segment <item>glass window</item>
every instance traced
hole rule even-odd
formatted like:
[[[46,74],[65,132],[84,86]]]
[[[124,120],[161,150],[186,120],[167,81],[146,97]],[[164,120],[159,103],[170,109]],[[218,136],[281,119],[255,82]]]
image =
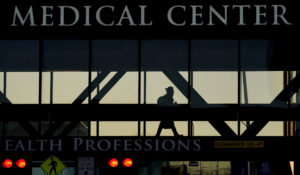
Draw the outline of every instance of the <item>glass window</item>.
[[[160,122],[156,121],[147,121],[146,124],[146,136],[156,136],[159,126]],[[179,135],[188,136],[188,122],[184,121],[174,121],[174,125]],[[174,136],[172,129],[162,129],[160,136]]]
[[[275,107],[287,107],[287,102],[279,101],[274,99],[280,94],[280,93],[283,89],[284,85],[283,76],[284,78],[284,73],[281,71],[249,71],[245,72],[242,72],[241,88],[241,103],[244,105],[248,105],[246,104],[253,105],[266,105],[270,106],[271,105]]]
[[[39,42],[36,40],[0,40],[0,72],[6,71],[7,72],[37,72],[39,67],[39,58],[38,60],[39,52]]]
[[[193,136],[221,136],[215,128],[207,121],[193,121]]]
[[[283,126],[283,122],[281,121],[271,121],[273,122],[268,122],[268,124],[259,132],[257,136],[283,136],[284,134]]]
[[[173,102],[169,102],[174,105],[175,101],[178,104],[188,104],[188,71],[188,48],[187,50],[188,42],[185,40],[146,40],[142,42],[142,70],[144,71],[143,78],[143,91],[147,93],[143,94],[144,103],[151,104],[157,104],[159,98],[168,94],[172,94],[169,96],[173,97]]]
[[[191,102],[192,107],[203,107],[208,104],[233,104],[237,103],[237,93],[238,95],[237,86],[237,79],[238,75],[237,71],[238,67],[238,47],[238,42],[235,40],[191,40],[191,59],[192,79]]]
[[[39,73],[37,72],[7,72],[7,97],[13,105],[14,104],[36,104],[38,103],[39,85],[38,81],[39,79]]]
[[[99,136],[137,136],[138,134],[138,122],[136,121],[124,121],[120,122],[110,121],[103,121],[99,122]]]
[[[42,90],[43,94],[42,101],[44,103],[67,103],[69,104],[74,102],[77,100],[83,100],[79,103],[87,103],[88,93],[80,96],[88,86],[88,49],[88,40],[44,40],[43,57],[43,75]]]
[[[192,70],[194,71],[236,71],[238,68],[238,44],[237,40],[192,40],[191,43],[191,48]]]
[[[213,72],[203,71],[200,72],[196,71],[197,72],[193,72],[193,88],[195,91],[195,93],[192,93],[192,107],[202,106],[206,104],[235,104],[239,101],[237,97],[238,93],[237,81],[238,77],[237,72],[227,71],[226,72],[220,71]],[[205,100],[204,101],[199,98],[199,96],[203,98]]]
[[[272,45],[270,41],[266,40],[242,40],[241,44],[242,54],[241,62],[242,70],[251,71],[256,71],[269,70],[270,66],[272,49]]]
[[[96,40],[92,42],[92,99],[93,103],[112,104],[138,104],[138,41],[136,40]]]
[[[0,77],[1,93],[6,96],[9,101],[14,104],[38,104],[38,96],[39,92],[38,83],[39,77],[38,79],[39,58],[38,60],[39,50],[39,45],[38,41],[34,40],[0,40]]]

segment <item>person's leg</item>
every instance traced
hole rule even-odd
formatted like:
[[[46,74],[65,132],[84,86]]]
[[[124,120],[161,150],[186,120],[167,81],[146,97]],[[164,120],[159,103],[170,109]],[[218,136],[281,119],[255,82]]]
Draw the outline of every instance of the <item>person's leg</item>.
[[[156,136],[160,136],[161,132],[163,128],[162,126],[162,122],[160,122],[156,135]]]
[[[173,121],[170,127],[171,127],[172,130],[174,134],[174,136],[179,136],[179,135],[175,127],[174,121]]]
[[[175,127],[171,127],[172,130],[174,134],[174,136],[179,136],[179,135]]]

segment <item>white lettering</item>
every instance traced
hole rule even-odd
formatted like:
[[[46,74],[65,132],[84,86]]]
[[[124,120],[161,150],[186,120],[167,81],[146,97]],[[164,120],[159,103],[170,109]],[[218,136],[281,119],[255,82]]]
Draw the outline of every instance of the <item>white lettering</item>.
[[[267,22],[266,21],[264,22],[261,21],[261,17],[266,17],[266,12],[261,12],[262,7],[264,9],[266,9],[266,5],[254,5],[256,9],[256,21],[254,25],[267,25]]]
[[[151,26],[152,25],[152,21],[151,21],[148,23],[145,22],[146,15],[145,14],[145,8],[148,6],[142,5],[144,6],[141,5],[139,6],[141,10],[141,13],[140,18],[141,16],[140,26]]]
[[[82,145],[83,141],[83,139],[79,138],[74,138],[74,143],[73,141],[74,145],[73,149],[74,148],[73,150],[75,151],[78,151],[78,146],[81,145]]]
[[[118,26],[122,26],[123,24],[122,25],[123,20],[127,20],[129,21],[129,25],[131,26],[135,26],[136,25],[133,20],[129,10],[127,6],[125,6],[125,7],[119,21],[116,25]]]
[[[193,5],[192,7],[191,5],[192,11],[192,21],[191,25],[194,26],[198,26],[203,25],[202,16],[202,12],[197,13],[197,9],[202,10],[203,6],[201,5]],[[197,23],[197,18],[198,16],[201,20],[201,22],[199,23]]]
[[[181,23],[177,23],[173,20],[172,15],[173,11],[175,8],[179,8],[183,9],[184,13],[186,9],[185,6],[179,5],[178,5],[176,6],[171,7],[168,11],[167,17],[169,22],[173,25],[178,26],[184,26],[185,25],[185,21],[184,21]]]
[[[282,5],[273,5],[274,11],[274,21],[273,25],[280,25],[279,21],[278,23],[278,18],[280,18],[284,23],[288,25],[292,25],[292,24],[288,22],[284,16],[286,12],[286,7]],[[280,15],[278,12],[278,8],[281,8],[282,12]]]
[[[52,21],[52,13],[47,13],[48,8],[51,12],[53,10],[53,6],[41,6],[42,10],[43,8],[42,22],[41,26],[53,26],[53,21],[50,22],[52,23],[47,23],[47,18],[51,19]]]
[[[229,6],[230,5],[222,5],[224,9],[224,17],[218,12],[211,6],[210,5],[209,12],[209,21],[208,25],[216,25],[213,22],[212,18],[212,14],[214,14],[220,21],[226,25],[227,25],[227,10]]]
[[[60,9],[60,22],[58,26],[73,26],[78,22],[79,18],[79,12],[75,7],[69,6],[58,6]],[[73,22],[69,24],[65,24],[65,9],[69,9],[73,11],[75,16],[74,20]]]
[[[30,18],[30,25],[28,26],[37,26],[34,22],[34,18],[32,6],[30,6],[30,7],[25,17],[26,18],[23,18],[17,6],[15,6],[13,21],[14,22],[10,25],[13,26],[17,26],[16,21],[16,19],[17,17],[23,27],[28,17]]]
[[[250,5],[233,5],[232,9],[233,7],[233,9],[238,8],[239,8],[239,21],[238,25],[246,25],[244,21],[244,8],[246,8],[250,9]]]
[[[101,13],[102,9],[107,8],[111,9],[113,13],[114,11],[114,7],[112,6],[103,6],[99,8],[96,12],[96,19],[99,24],[105,26],[113,26],[114,22],[113,20],[112,22],[108,24],[103,22],[101,18]]]

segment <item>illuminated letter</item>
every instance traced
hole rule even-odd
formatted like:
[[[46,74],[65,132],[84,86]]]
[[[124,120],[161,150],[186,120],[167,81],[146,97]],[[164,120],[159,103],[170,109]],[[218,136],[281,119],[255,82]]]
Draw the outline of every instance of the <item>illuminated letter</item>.
[[[292,24],[288,22],[284,16],[286,12],[286,7],[282,5],[273,5],[274,11],[274,21],[273,25],[280,25],[278,22],[278,18],[281,18],[284,23],[288,25],[292,25]],[[279,16],[278,11],[279,6],[282,10],[282,12]]]
[[[59,26],[72,26],[76,24],[78,22],[79,18],[79,14],[78,10],[74,7],[70,6],[58,6],[60,9],[60,22]],[[71,9],[74,13],[75,14],[75,18],[73,22],[74,23],[69,24],[65,24],[64,17],[65,17],[64,12],[66,8],[67,8]]]
[[[201,147],[200,145],[200,141],[201,140],[198,139],[194,140],[193,144],[194,142],[194,146],[193,151],[200,151]]]
[[[103,6],[99,8],[96,13],[96,19],[99,24],[105,26],[112,26],[114,23],[114,21],[113,21],[109,24],[104,23],[101,19],[100,14],[102,9],[104,8],[108,8],[112,9],[112,12],[114,12],[114,7],[112,6]]]
[[[223,5],[224,11],[224,17],[221,16],[220,13],[219,13],[211,6],[210,5],[209,12],[209,21],[208,25],[215,25],[212,21],[212,14],[213,14],[221,21],[226,25],[227,25],[227,13],[228,5]]]
[[[145,14],[145,8],[148,6],[140,6],[142,5],[138,6],[141,8],[141,18],[140,25],[143,26],[151,26],[152,25],[152,21],[149,22],[151,23],[146,24],[145,19],[146,15]]]
[[[202,21],[199,23],[198,24],[196,18],[198,15],[201,19],[202,17],[202,12],[198,13],[196,12],[197,10],[197,8],[201,10],[202,10],[203,6],[201,5],[197,6],[199,5],[195,6],[197,5],[193,5],[192,7],[191,5],[192,11],[192,21],[191,25],[194,26],[196,26],[203,25],[203,21]]]
[[[121,140],[119,139],[115,139],[114,142],[114,151],[117,151],[119,146],[122,144],[120,144]]]
[[[239,7],[239,24],[237,25],[246,25],[244,22],[244,8],[246,8],[250,9],[250,5],[233,5],[232,9],[233,7],[233,9],[237,7],[238,9]]]
[[[14,22],[10,25],[13,26],[17,26],[16,23],[16,18],[17,16],[19,20],[23,27],[29,15],[30,21],[30,25],[28,26],[36,26],[36,24],[34,24],[34,18],[32,6],[31,5],[24,19],[23,17],[22,17],[20,12],[17,6],[15,6],[13,21]]]
[[[266,17],[266,13],[265,12],[263,13],[261,12],[261,8],[262,8],[266,9],[266,5],[254,5],[256,8],[256,23],[253,25],[266,25],[267,24],[266,20],[263,24],[261,21],[261,16]]]
[[[86,141],[86,150],[84,151],[90,151],[90,149],[94,151],[96,151],[95,147],[94,146],[94,140],[88,139]]]
[[[167,139],[163,141],[162,144],[162,149],[165,151],[173,151],[175,147],[175,142],[174,141],[170,139]],[[166,147],[167,143],[168,141],[171,145],[171,147],[169,148]]]
[[[83,141],[83,139],[79,138],[74,138],[74,143],[73,141],[74,145],[74,149],[72,150],[77,151],[78,151],[78,146],[81,145],[82,145]]]
[[[168,16],[168,20],[172,25],[179,26],[184,26],[185,24],[185,20],[183,23],[179,24],[175,22],[174,21],[172,17],[172,13],[175,8],[182,8],[184,12],[185,10],[185,6],[179,5],[171,7],[168,11],[167,18]]]
[[[47,9],[53,10],[53,6],[41,6],[41,7],[43,10],[43,15],[41,16],[43,16],[42,20],[43,18],[41,26],[53,26],[53,21],[49,24],[47,24],[47,17],[51,19],[52,19],[52,14],[50,13],[51,14],[47,14]]]
[[[111,148],[111,144],[109,140],[103,139],[104,140],[100,140],[97,144],[98,149],[101,151],[106,151],[110,149]],[[107,146],[105,149],[101,147],[101,143],[103,142],[106,142]]]
[[[124,19],[128,19],[129,23],[130,26],[134,26],[136,25],[133,21],[132,17],[129,10],[127,6],[125,6],[125,7],[119,21],[116,25],[118,26],[122,26],[122,22]]]
[[[90,10],[91,6],[84,6],[86,14],[85,18],[85,22],[84,26],[91,26],[90,21]]]
[[[50,140],[50,151],[54,151],[54,146],[57,146],[58,148],[57,152],[58,151],[61,151],[62,148],[62,144],[61,140],[58,140],[58,144],[57,142],[55,145],[54,140]]]

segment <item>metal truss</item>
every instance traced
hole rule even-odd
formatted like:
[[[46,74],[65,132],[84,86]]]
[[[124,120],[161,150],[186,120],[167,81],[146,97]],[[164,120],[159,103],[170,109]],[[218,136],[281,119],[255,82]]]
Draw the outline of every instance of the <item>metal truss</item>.
[[[88,88],[84,89],[82,93],[75,100],[72,105],[11,105],[10,101],[0,92],[2,105],[0,105],[1,111],[11,113],[11,119],[16,120],[25,130],[31,136],[41,135],[32,125],[29,121],[32,119],[37,121],[42,120],[47,120],[51,115],[51,119],[54,123],[50,127],[43,135],[48,136],[52,136],[62,125],[65,121],[72,120],[61,133],[60,136],[66,136],[79,124],[81,120],[85,120],[89,121],[96,120],[140,120],[141,111],[151,115],[156,113],[165,114],[174,114],[174,120],[206,120],[223,136],[227,137],[238,136],[225,122],[225,120],[236,120],[236,115],[240,114],[241,119],[246,120],[255,120],[241,136],[246,137],[254,137],[259,133],[270,120],[295,120],[299,110],[298,108],[290,109],[276,109],[265,107],[244,107],[233,105],[224,109],[216,107],[214,108],[192,108],[188,105],[179,105],[175,107],[162,107],[155,105],[108,105],[98,104],[99,102],[119,80],[123,77],[126,72],[118,72],[98,93],[95,97],[91,100],[92,104],[86,105],[81,104],[88,96]],[[192,89],[191,90],[192,97],[191,104],[198,103],[208,105],[204,99],[198,94],[178,72],[169,72],[165,71],[163,72],[185,96],[188,97],[188,88]],[[298,74],[277,96],[270,105],[285,104],[300,87],[300,77]],[[91,83],[91,89],[94,90],[105,77],[110,73],[105,71],[97,76]],[[112,118],[98,117],[94,115],[99,112],[112,111],[111,114],[116,117]],[[131,112],[135,110],[136,114],[134,114],[130,117],[126,118],[122,117],[117,117],[118,113],[116,109],[120,112]],[[142,120],[159,120],[164,119],[158,115],[152,115],[149,117],[144,116]],[[188,114],[183,118],[177,115],[179,113]],[[277,114],[287,115],[279,118]],[[17,117],[26,114],[26,118]],[[37,116],[32,112],[35,111]]]

